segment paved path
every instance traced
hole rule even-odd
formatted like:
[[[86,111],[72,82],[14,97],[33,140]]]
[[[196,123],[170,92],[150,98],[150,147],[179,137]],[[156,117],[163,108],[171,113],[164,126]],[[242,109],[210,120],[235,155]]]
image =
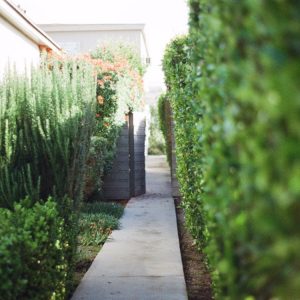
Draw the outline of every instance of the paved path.
[[[186,300],[187,298],[179,245],[174,203],[171,194],[171,187],[168,167],[164,157],[151,157],[147,158],[147,194],[131,199],[128,204],[121,222],[121,230],[114,231],[99,253],[77,289],[72,299],[77,300],[81,299],[88,300]]]

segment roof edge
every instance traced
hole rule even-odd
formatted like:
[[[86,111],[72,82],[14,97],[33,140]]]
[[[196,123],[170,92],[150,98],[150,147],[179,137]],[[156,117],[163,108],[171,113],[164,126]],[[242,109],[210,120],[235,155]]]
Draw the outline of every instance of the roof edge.
[[[113,31],[116,30],[121,31],[132,30],[143,31],[145,27],[145,24],[140,23],[124,24],[92,24],[79,24],[81,23],[75,24],[62,24],[56,23],[58,24],[39,24],[40,27],[44,30],[48,32],[67,31],[90,31],[105,30],[109,30]]]
[[[0,3],[0,15],[8,22],[29,38],[35,42],[39,45],[45,46],[51,49],[59,55],[62,51],[61,47],[57,44],[41,29],[30,20],[16,5],[11,2],[7,0],[2,0]]]

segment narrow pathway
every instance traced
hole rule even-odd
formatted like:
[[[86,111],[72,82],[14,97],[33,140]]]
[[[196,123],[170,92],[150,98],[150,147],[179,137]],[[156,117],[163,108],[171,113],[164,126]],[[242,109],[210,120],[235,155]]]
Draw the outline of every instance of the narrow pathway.
[[[147,179],[147,194],[131,199],[128,204],[121,222],[121,230],[114,231],[96,258],[77,289],[72,299],[97,300],[186,300],[187,298],[178,238],[174,201],[171,196],[171,188],[169,170],[164,157],[148,156],[146,173]]]

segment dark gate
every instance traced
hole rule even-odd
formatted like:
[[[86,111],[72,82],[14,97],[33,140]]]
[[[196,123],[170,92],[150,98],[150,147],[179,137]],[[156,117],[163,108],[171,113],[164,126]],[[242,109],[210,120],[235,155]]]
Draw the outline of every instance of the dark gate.
[[[115,200],[130,199],[131,197],[140,195],[145,193],[145,125],[146,125],[144,113],[135,112],[127,115],[127,120],[122,129],[117,144],[117,151],[113,166],[109,174],[104,179],[103,190],[104,198],[108,200]]]

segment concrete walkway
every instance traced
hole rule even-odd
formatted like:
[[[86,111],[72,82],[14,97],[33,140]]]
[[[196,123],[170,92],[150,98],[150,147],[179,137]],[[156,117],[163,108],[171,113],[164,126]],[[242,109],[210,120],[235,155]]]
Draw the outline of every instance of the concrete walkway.
[[[146,174],[147,178],[147,194],[131,199],[128,204],[121,222],[121,230],[114,231],[99,253],[78,287],[72,299],[77,300],[81,299],[88,300],[173,300],[186,300],[187,298],[178,238],[175,209],[173,200],[171,196],[171,187],[168,167],[163,156],[155,157],[150,156],[147,160]]]

